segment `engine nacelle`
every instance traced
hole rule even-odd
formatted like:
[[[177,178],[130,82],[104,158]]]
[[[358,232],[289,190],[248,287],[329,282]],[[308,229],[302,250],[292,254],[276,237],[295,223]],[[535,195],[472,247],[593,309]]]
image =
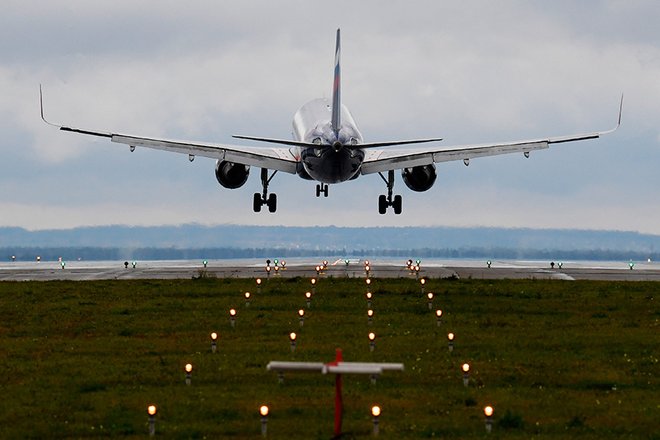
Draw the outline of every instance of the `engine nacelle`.
[[[235,189],[239,188],[245,184],[249,175],[249,166],[244,165],[242,164],[218,160],[216,163],[215,173],[217,181],[224,187],[230,189]]]
[[[404,168],[402,171],[402,177],[404,182],[409,189],[418,192],[428,191],[433,185],[437,176],[434,163],[429,165],[426,165],[409,168]]]

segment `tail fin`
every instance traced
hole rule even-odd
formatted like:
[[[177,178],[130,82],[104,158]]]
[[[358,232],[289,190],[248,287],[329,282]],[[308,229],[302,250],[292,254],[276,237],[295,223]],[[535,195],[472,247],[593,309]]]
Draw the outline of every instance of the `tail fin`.
[[[341,112],[340,91],[341,87],[340,66],[340,29],[337,29],[336,40],[335,63],[332,102],[332,118],[331,122],[333,131],[338,134],[341,124],[341,117],[340,119]]]

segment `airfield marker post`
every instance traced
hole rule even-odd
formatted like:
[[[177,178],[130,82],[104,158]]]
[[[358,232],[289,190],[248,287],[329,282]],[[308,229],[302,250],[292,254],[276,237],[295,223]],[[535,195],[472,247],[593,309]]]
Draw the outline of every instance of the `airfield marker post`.
[[[341,349],[337,347],[335,361],[326,364],[318,362],[286,362],[272,361],[266,366],[267,370],[277,372],[278,378],[282,378],[285,371],[317,372],[323,374],[335,374],[335,403],[334,426],[334,433],[335,437],[340,437],[342,430],[343,402],[342,397],[342,374],[367,374],[373,377],[382,374],[384,370],[399,371],[404,371],[404,365],[396,363],[373,363],[351,362],[343,362],[343,358]]]
[[[465,387],[467,387],[469,383],[469,376],[470,366],[468,363],[464,363],[462,366],[463,376],[463,383]]]
[[[212,332],[210,335],[211,341],[211,350],[214,354],[216,351],[217,347],[217,343],[218,335],[216,332]]]
[[[149,405],[147,409],[148,414],[149,432],[149,436],[151,437],[155,436],[155,416],[157,412],[157,407],[154,405]]]
[[[295,352],[296,346],[296,342],[297,336],[295,332],[291,332],[289,335],[291,350],[292,353]]]
[[[492,418],[494,410],[493,410],[492,406],[489,405],[484,408],[485,422],[486,431],[489,433],[492,431],[492,426],[493,422]]]
[[[267,437],[267,424],[269,411],[269,407],[265,405],[260,406],[261,424],[261,433],[263,437]]]
[[[235,327],[236,319],[236,314],[237,314],[236,310],[232,308],[232,309],[229,310],[231,327],[233,328]]]
[[[378,436],[379,432],[379,417],[381,413],[381,409],[378,405],[374,405],[371,410],[371,412],[373,419],[373,434],[374,436]]]

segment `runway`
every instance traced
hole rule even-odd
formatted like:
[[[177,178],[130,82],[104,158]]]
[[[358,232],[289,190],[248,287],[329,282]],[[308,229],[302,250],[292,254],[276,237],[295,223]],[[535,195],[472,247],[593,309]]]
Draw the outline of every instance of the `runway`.
[[[317,277],[315,266],[322,262],[315,259],[292,259],[276,273],[273,269],[267,274],[265,261],[251,260],[210,260],[205,266],[202,261],[149,261],[129,263],[127,268],[123,261],[66,261],[63,267],[61,262],[10,262],[0,263],[0,281],[103,280],[160,279],[189,279],[201,277],[234,278]],[[379,278],[415,278],[419,277],[442,278],[457,277],[463,279],[523,279],[570,280],[660,281],[660,264],[648,262],[636,263],[632,270],[626,262],[564,262],[561,268],[556,265],[552,269],[549,262],[531,261],[493,260],[489,267],[486,261],[468,260],[429,260],[421,262],[419,275],[406,269],[404,261],[389,259],[371,259],[370,277]],[[321,273],[320,277],[344,277],[363,278],[367,275],[364,268],[364,260],[351,259],[347,265],[343,259],[330,261],[326,270]]]

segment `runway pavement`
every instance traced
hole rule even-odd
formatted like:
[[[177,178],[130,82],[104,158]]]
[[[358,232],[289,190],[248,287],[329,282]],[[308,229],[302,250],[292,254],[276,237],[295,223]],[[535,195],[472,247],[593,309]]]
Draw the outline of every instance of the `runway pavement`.
[[[273,269],[269,276],[265,269],[265,263],[254,260],[211,260],[206,266],[200,261],[154,261],[136,262],[135,268],[131,262],[125,268],[125,262],[117,261],[87,262],[76,261],[66,262],[63,267],[61,262],[12,262],[0,263],[0,281],[100,280],[125,279],[188,279],[200,277],[234,278],[317,277],[315,266],[321,261],[308,259],[298,259],[290,262],[276,273]],[[463,279],[526,279],[660,281],[660,264],[647,262],[635,264],[634,268],[630,269],[628,263],[614,262],[567,262],[553,268],[547,262],[505,261],[492,261],[489,268],[485,261],[467,260],[430,260],[422,263],[418,275],[406,268],[402,260],[373,260],[369,276],[377,278],[415,278],[419,277],[442,278],[457,277]],[[365,278],[364,260],[353,259],[347,264],[342,260],[331,261],[321,277],[344,277]]]

